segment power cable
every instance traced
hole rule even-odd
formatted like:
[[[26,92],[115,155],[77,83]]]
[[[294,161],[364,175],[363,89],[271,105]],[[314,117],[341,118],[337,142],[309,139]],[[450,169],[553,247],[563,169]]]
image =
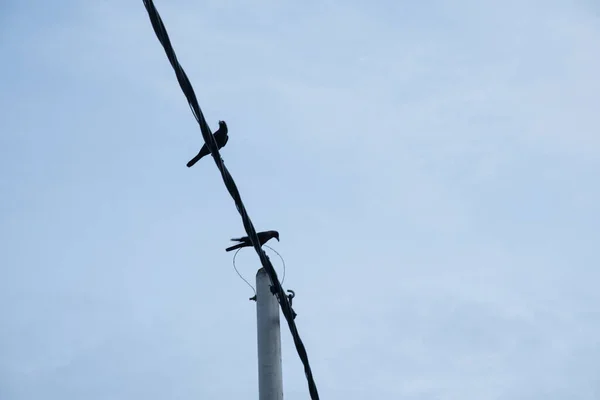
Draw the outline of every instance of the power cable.
[[[220,172],[225,185],[235,204],[238,211],[241,216],[244,228],[260,260],[263,267],[269,276],[275,292],[278,296],[280,306],[289,328],[298,354],[303,364],[306,377],[308,382],[309,392],[312,400],[318,400],[319,396],[310,366],[306,350],[298,331],[293,317],[294,313],[287,297],[279,281],[276,273],[269,259],[260,246],[256,231],[243,203],[238,189],[231,175],[225,166],[215,140],[199,106],[195,93],[187,75],[178,61],[165,27],[159,14],[152,0],[142,0],[147,12],[156,35],[164,50],[175,73],[179,84],[200,127],[203,138]]]

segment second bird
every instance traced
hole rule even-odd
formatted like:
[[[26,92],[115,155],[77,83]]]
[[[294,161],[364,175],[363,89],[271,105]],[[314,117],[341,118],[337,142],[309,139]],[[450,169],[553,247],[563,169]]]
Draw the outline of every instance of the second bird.
[[[219,128],[213,135],[217,144],[218,148],[220,149],[225,146],[228,140],[228,129],[227,124],[223,121],[219,121]],[[191,167],[201,159],[205,156],[211,154],[205,142],[197,155],[187,163],[187,168]]]
[[[272,230],[268,231],[258,232],[257,235],[261,246],[263,245],[272,238],[276,238],[279,242],[279,232]],[[238,249],[244,247],[251,247],[252,244],[248,236],[243,236],[245,237],[230,239],[233,241],[241,242],[240,243],[230,247],[226,249],[227,252]]]

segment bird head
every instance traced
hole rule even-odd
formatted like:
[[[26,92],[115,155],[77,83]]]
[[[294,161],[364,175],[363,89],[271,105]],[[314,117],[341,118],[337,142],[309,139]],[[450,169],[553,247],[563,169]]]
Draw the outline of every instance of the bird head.
[[[280,241],[279,236],[279,235],[278,231],[272,231],[272,238],[273,236],[276,240],[277,238],[278,243]]]
[[[219,123],[219,131],[220,131],[226,134],[227,132],[228,134],[228,128],[226,122],[222,120],[220,120]]]

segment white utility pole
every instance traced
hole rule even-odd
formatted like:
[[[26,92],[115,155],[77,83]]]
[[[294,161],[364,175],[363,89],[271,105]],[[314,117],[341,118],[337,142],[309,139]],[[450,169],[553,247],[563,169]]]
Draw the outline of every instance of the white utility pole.
[[[261,267],[256,275],[257,330],[258,356],[259,400],[283,400],[282,368],[280,328],[279,307],[278,301],[276,295],[272,294],[270,288],[270,279],[265,270]]]

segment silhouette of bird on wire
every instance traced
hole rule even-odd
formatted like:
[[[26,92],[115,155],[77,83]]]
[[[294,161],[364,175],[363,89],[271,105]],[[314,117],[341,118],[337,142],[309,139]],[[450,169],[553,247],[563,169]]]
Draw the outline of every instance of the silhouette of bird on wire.
[[[279,242],[279,232],[272,230],[268,231],[258,232],[257,235],[261,246],[265,244],[268,241],[273,238],[277,239]],[[246,247],[251,247],[252,244],[248,236],[246,236],[239,238],[232,238],[231,241],[235,241],[239,243],[226,249],[227,252],[241,248]]]
[[[220,149],[226,145],[228,140],[228,129],[227,124],[223,121],[219,121],[219,126],[218,130],[214,133],[214,137],[218,147]],[[191,167],[201,159],[205,156],[210,154],[208,147],[205,143],[202,147],[197,155],[187,163],[187,168]]]

